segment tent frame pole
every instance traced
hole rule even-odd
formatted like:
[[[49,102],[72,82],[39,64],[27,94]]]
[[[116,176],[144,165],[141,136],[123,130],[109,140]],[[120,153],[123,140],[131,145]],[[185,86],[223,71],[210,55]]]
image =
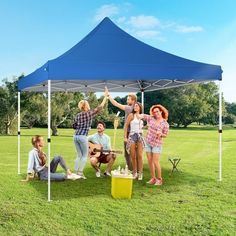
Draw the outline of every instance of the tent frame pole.
[[[222,88],[221,83],[223,82],[219,81],[219,181],[222,181]]]
[[[143,114],[144,112],[144,90],[142,88],[141,93],[141,101],[143,109]]]
[[[48,202],[52,201],[51,200],[51,185],[50,168],[50,161],[51,149],[50,151],[51,147],[51,80],[48,80],[48,141],[47,139],[48,143],[48,159],[47,157],[48,161]]]
[[[20,163],[21,165],[20,161],[21,163],[20,158],[21,158],[20,155],[21,148],[20,145],[21,141],[20,126],[21,121],[20,112],[20,92],[18,92],[18,169],[17,167],[18,171],[18,175],[20,175]]]

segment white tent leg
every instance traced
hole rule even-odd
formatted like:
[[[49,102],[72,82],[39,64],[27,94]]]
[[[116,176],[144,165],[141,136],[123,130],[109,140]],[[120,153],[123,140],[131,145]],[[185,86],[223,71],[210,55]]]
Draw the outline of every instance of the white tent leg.
[[[222,96],[221,85],[221,81],[219,81],[219,181],[222,181]]]
[[[20,115],[20,92],[18,92],[18,176],[20,173],[20,140],[21,142],[20,137],[21,139],[20,134],[20,122],[21,124]]]
[[[145,91],[141,90],[141,101],[143,109],[143,114],[144,112],[144,92]]]
[[[50,155],[51,151],[50,153],[51,141],[51,80],[48,80],[48,202],[52,201],[51,200],[51,187],[50,170]]]

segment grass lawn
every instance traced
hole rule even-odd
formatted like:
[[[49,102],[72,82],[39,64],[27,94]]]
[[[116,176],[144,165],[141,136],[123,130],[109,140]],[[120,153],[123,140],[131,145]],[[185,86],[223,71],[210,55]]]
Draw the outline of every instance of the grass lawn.
[[[31,148],[30,141],[32,135],[37,134],[47,135],[47,129],[22,129],[21,154],[22,158],[21,175],[17,176],[17,136],[0,136],[0,235],[125,235],[236,235],[236,129],[226,129],[223,134],[223,181],[218,183],[218,133],[214,129],[192,129],[172,129],[164,145],[161,161],[163,171],[164,185],[159,187],[149,187],[145,183],[150,178],[145,154],[144,157],[144,181],[134,181],[132,200],[119,200],[111,198],[111,180],[107,178],[96,178],[93,170],[88,163],[84,172],[88,180],[66,181],[59,183],[52,183],[52,203],[47,203],[47,183],[36,180],[26,183],[20,181],[25,175],[27,164],[28,152]],[[52,154],[60,154],[64,156],[69,166],[73,169],[75,156],[75,150],[72,137],[73,131],[61,128],[59,137],[52,137]],[[178,156],[182,159],[179,165],[180,172],[176,172],[170,177],[171,164],[167,161],[169,156]],[[117,148],[122,149],[123,130],[117,130]],[[114,166],[125,165],[124,158],[119,156]],[[109,135],[113,135],[113,130],[106,130]]]

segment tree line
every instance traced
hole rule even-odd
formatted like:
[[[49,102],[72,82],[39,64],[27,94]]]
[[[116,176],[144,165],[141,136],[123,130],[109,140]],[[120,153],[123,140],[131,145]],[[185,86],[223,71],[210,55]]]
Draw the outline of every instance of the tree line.
[[[144,113],[149,114],[150,107],[154,104],[161,104],[167,108],[169,112],[169,122],[171,126],[180,127],[187,127],[194,122],[199,124],[208,125],[218,125],[219,112],[218,87],[213,81],[208,83],[196,84],[181,87],[150,92],[145,92],[145,104]],[[51,106],[52,112],[51,123],[52,135],[58,135],[58,127],[67,128],[71,128],[75,116],[79,111],[77,106],[80,99],[86,99],[90,104],[91,108],[95,108],[101,101],[102,97],[98,99],[95,93],[91,92],[87,93],[73,92],[56,92],[52,94],[52,102]],[[21,92],[21,125],[28,128],[37,127],[47,127],[47,93],[31,92]],[[12,82],[5,80],[3,84],[0,88],[0,134],[12,134],[16,133],[17,127],[17,84],[16,80]],[[114,117],[118,111],[118,108],[114,107],[111,103],[107,103],[102,112],[94,119],[93,128],[98,120],[102,120],[106,123],[107,127],[113,127],[113,123]],[[236,103],[228,103],[223,100],[223,122],[226,124],[235,124],[236,120]],[[117,97],[115,98],[119,103],[126,104],[126,97]],[[141,93],[137,93],[138,99],[141,102]],[[119,115],[124,118],[124,111]],[[123,119],[121,119],[121,127],[123,124]]]

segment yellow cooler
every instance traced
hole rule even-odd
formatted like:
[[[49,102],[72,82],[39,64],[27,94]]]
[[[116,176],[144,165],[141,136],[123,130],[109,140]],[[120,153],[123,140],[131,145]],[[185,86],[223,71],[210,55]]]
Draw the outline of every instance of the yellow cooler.
[[[111,190],[111,194],[113,198],[125,198],[130,199],[132,194],[133,178],[133,176],[131,175],[118,175],[112,174],[112,181]]]

